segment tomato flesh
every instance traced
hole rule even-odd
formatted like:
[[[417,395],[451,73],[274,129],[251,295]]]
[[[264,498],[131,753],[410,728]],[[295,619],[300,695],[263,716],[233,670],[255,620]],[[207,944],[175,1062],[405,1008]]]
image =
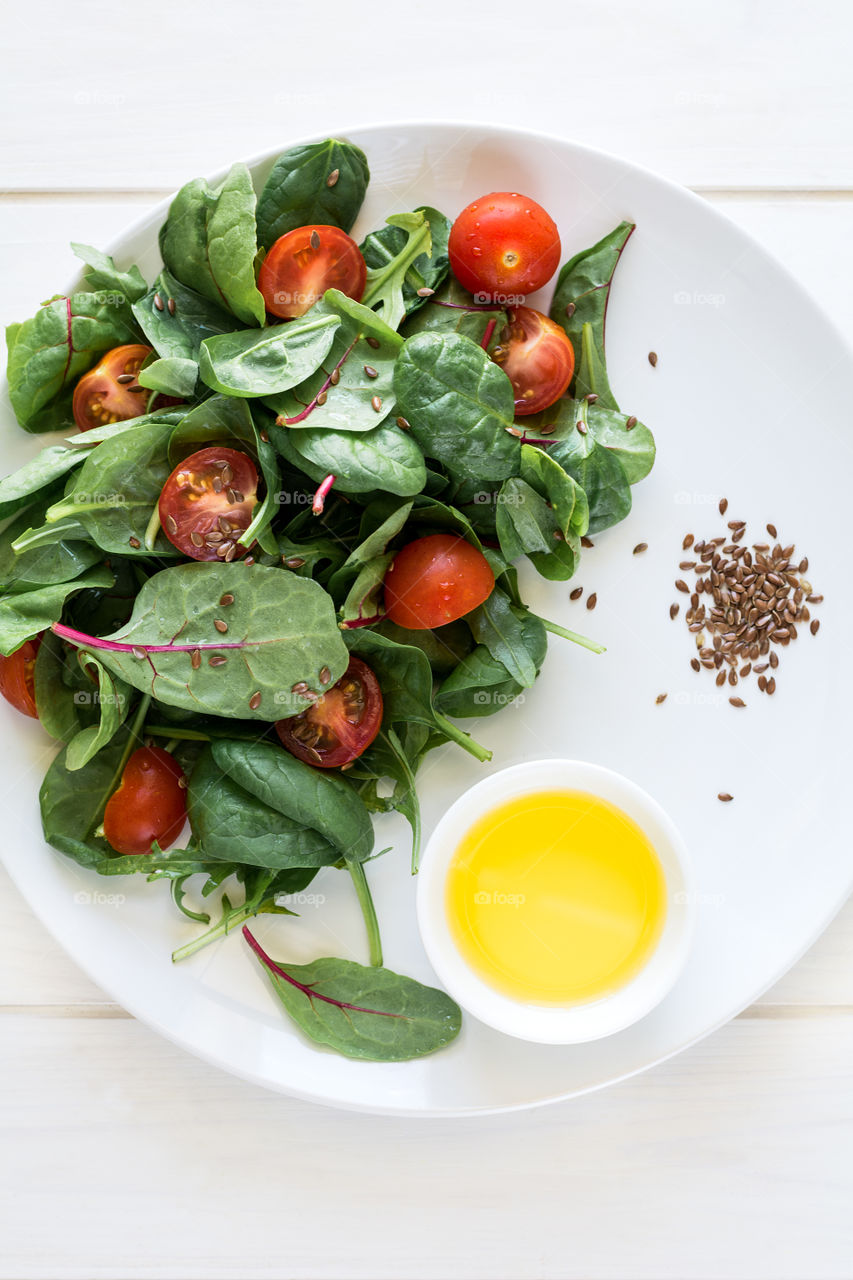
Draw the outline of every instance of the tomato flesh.
[[[155,840],[161,848],[166,848],[176,840],[186,820],[186,780],[182,769],[169,753],[159,747],[142,747],[133,752],[124,769],[120,785],[107,802],[104,819],[104,832],[106,840],[117,853],[125,855],[143,855],[151,852]]]
[[[254,461],[247,454],[225,447],[214,446],[197,451],[175,467],[162,489],[159,501],[159,518],[164,534],[175,547],[189,557],[199,561],[230,560],[246,549],[239,542],[240,536],[250,524],[257,501],[258,473]]]
[[[338,227],[326,225],[311,225],[292,230],[275,241],[262,263],[257,282],[268,312],[284,320],[302,315],[331,287],[360,302],[366,284],[366,264],[356,243]]]
[[[509,311],[509,324],[501,335],[501,340],[491,353],[492,360],[503,368],[513,385],[516,416],[533,414],[554,404],[568,389],[574,370],[575,358],[571,341],[561,327],[542,313],[528,307],[518,306]]]
[[[295,716],[278,721],[275,727],[283,746],[297,758],[321,768],[336,768],[350,763],[361,755],[377,736],[383,717],[383,700],[380,685],[372,669],[358,657],[351,656],[347,670],[343,676],[309,708]]]
[[[560,263],[561,247],[557,226],[544,208],[528,197],[514,192],[492,192],[469,204],[453,223],[448,244],[450,264],[456,279],[481,302],[495,301],[505,305],[542,287],[550,280]]]
[[[494,589],[494,574],[484,554],[461,537],[447,534],[436,534],[417,539],[403,547],[393,560],[384,580],[384,602],[387,617],[399,626],[412,630],[434,629],[460,618],[484,602]]]
[[[105,354],[94,367],[81,377],[75,387],[72,403],[73,416],[79,429],[83,431],[136,417],[146,412],[147,402],[153,392],[140,386],[136,378],[142,364],[152,352],[152,348],[142,344],[127,344],[112,349]],[[158,397],[158,403],[179,403],[169,398]]]
[[[38,719],[34,688],[34,667],[37,654],[41,641],[41,635],[26,642],[9,657],[0,656],[0,695],[21,713],[30,717]]]

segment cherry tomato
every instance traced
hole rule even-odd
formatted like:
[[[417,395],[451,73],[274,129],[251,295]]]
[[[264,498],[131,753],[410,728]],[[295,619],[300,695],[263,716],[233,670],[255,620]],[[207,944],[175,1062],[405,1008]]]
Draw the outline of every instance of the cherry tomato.
[[[186,783],[183,770],[169,753],[158,747],[142,747],[133,752],[125,766],[120,785],[107,802],[104,818],[104,833],[109,844],[118,854],[137,855],[150,853],[155,840],[163,849],[172,844],[180,833],[186,818]]]
[[[494,575],[484,555],[462,537],[448,534],[438,534],[420,538],[403,547],[392,562],[384,581],[384,603],[387,617],[399,626],[412,630],[425,630],[442,626],[463,616],[484,602],[494,589]]]
[[[191,455],[174,469],[162,489],[159,501],[159,515],[163,532],[176,548],[193,559],[202,561],[229,560],[244,550],[239,543],[239,536],[250,524],[257,500],[258,474],[254,461],[247,454],[225,447],[214,446],[203,449]]]
[[[268,312],[285,319],[303,315],[329,288],[335,288],[357,301],[363,296],[366,282],[366,264],[356,243],[337,226],[313,225],[292,230],[275,241],[262,263],[257,282]]]
[[[108,351],[95,366],[81,377],[75,387],[72,404],[73,415],[78,428],[82,431],[139,416],[145,412],[151,392],[138,384],[136,377],[143,362],[152,352],[152,348],[141,344],[127,344]],[[158,405],[180,403],[172,398],[158,397]]]
[[[553,275],[560,263],[561,247],[557,226],[541,206],[526,196],[511,192],[494,192],[480,198],[467,206],[453,223],[448,244],[449,259],[454,274],[462,285],[484,302],[492,300],[505,303],[543,287]]]
[[[512,383],[515,396],[515,413],[520,416],[533,414],[555,403],[567,390],[574,371],[574,351],[570,340],[562,328],[542,313],[528,307],[518,306],[509,311],[508,336],[491,353],[491,359],[502,368]]]
[[[0,695],[20,712],[33,718],[38,718],[35,701],[34,686],[34,666],[41,639],[41,635],[26,642],[9,657],[0,656]]]
[[[315,704],[297,715],[278,721],[275,726],[283,746],[292,754],[307,763],[323,768],[333,768],[345,765],[358,758],[375,739],[380,729],[383,713],[383,700],[380,685],[371,668],[358,657],[352,655],[346,672]]]

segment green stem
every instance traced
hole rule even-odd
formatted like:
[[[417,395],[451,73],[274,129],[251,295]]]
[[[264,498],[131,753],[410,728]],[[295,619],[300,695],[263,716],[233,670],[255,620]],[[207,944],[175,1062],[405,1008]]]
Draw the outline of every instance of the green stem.
[[[125,767],[133,751],[140,743],[141,729],[151,701],[151,695],[143,695],[139,703],[130,726],[128,739],[107,791],[104,806],[95,820],[99,828],[103,822],[104,811],[107,802],[120,783]]]
[[[223,937],[242,924],[265,910],[264,900],[253,899],[241,906],[223,914],[219,921],[208,930],[172,953],[172,962],[177,963],[196,953],[218,938]]]
[[[482,763],[492,760],[492,752],[478,743],[471,735],[462,730],[440,712],[434,709],[433,714],[437,728],[448,738],[456,743],[471,754]]]
[[[597,654],[606,653],[606,647],[580,634],[563,627],[547,619],[540,617],[539,619],[547,631],[573,642]]]
[[[155,504],[143,538],[143,543],[147,550],[152,551],[154,550],[156,539],[161,527],[159,512],[159,505]]]
[[[381,940],[376,912],[363,864],[355,859],[346,858],[346,864],[354,884],[367,930],[369,946],[369,962],[371,966],[378,967],[382,965],[383,960]]]

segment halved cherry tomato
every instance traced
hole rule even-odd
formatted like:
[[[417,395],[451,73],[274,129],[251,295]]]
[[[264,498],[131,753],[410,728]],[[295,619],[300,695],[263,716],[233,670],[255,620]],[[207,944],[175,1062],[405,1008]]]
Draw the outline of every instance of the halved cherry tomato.
[[[335,288],[357,301],[363,296],[366,282],[366,264],[356,243],[338,227],[328,225],[311,225],[290,231],[275,241],[262,263],[257,282],[268,312],[285,319],[303,315],[329,288]]]
[[[152,393],[138,384],[136,377],[143,362],[152,352],[152,348],[142,344],[127,344],[108,351],[95,366],[78,380],[73,396],[72,407],[75,422],[81,431],[133,418],[145,413],[148,400]],[[180,403],[172,398],[158,397],[158,403],[161,407],[166,403]]]
[[[180,833],[186,818],[186,780],[182,769],[169,753],[158,747],[142,747],[133,752],[124,769],[120,785],[107,802],[104,818],[104,833],[108,843],[118,854],[138,855],[150,853],[155,839],[162,849],[171,845]]]
[[[517,306],[509,311],[508,335],[491,353],[491,359],[502,368],[512,383],[515,396],[515,413],[520,416],[533,414],[555,403],[567,390],[574,371],[574,351],[570,340],[563,329],[543,313],[524,306]]]
[[[380,685],[372,669],[358,657],[352,655],[344,675],[310,707],[297,715],[278,721],[275,726],[283,746],[292,754],[307,763],[323,768],[333,768],[345,765],[358,758],[375,739],[380,729],[383,713],[383,700]]]
[[[159,516],[163,532],[176,548],[193,559],[202,561],[231,560],[245,549],[239,545],[239,536],[249,525],[257,502],[258,474],[254,461],[247,454],[225,447],[214,446],[203,449],[191,455],[174,469],[162,489],[159,501]]]
[[[494,589],[494,575],[485,555],[461,537],[448,534],[437,534],[420,538],[404,546],[394,558],[384,580],[384,603],[387,617],[399,626],[413,630],[425,630],[442,626],[463,616],[484,602]]]
[[[34,718],[38,718],[35,701],[34,686],[34,667],[37,654],[41,641],[41,635],[26,642],[9,657],[0,656],[0,695],[21,713]]]
[[[469,204],[453,223],[448,244],[449,259],[454,274],[461,284],[472,293],[487,295],[477,300],[484,302],[491,300],[505,303],[543,287],[553,275],[560,263],[561,247],[557,226],[545,210],[529,197],[513,192],[492,192]]]

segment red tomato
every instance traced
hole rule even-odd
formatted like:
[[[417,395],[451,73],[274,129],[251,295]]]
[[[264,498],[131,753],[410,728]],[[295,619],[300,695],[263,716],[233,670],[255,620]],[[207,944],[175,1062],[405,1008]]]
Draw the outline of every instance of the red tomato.
[[[225,447],[214,446],[203,449],[191,455],[174,469],[162,489],[159,501],[159,515],[163,532],[176,548],[193,559],[202,561],[231,560],[244,549],[239,544],[239,536],[250,524],[257,500],[258,474],[254,461],[247,454]]]
[[[145,412],[151,391],[140,386],[135,378],[143,362],[152,352],[152,348],[141,344],[127,344],[108,351],[95,366],[81,377],[75,387],[72,404],[73,415],[78,428],[82,431],[139,416]],[[157,397],[160,405],[180,402],[166,397]]]
[[[281,237],[273,244],[262,263],[257,282],[268,312],[285,319],[303,315],[329,288],[335,288],[357,301],[363,296],[366,282],[366,264],[356,243],[337,226],[313,225],[292,230]]]
[[[150,853],[154,840],[164,849],[172,844],[180,833],[186,818],[186,783],[183,771],[171,755],[162,748],[142,747],[133,752],[125,766],[120,785],[107,802],[104,818],[104,833],[109,844],[118,854],[131,855]]]
[[[340,767],[358,758],[375,739],[380,729],[383,713],[383,700],[380,686],[371,668],[356,656],[351,656],[346,673],[312,706],[295,716],[278,721],[275,727],[283,746],[293,755],[307,763],[323,768]]]
[[[467,614],[486,600],[494,588],[494,575],[484,555],[462,537],[448,534],[436,534],[417,539],[403,547],[391,564],[384,581],[384,601],[387,618],[401,627],[413,630],[425,630],[442,626]]]
[[[509,311],[508,335],[491,353],[491,359],[502,368],[512,383],[515,396],[515,413],[520,416],[533,414],[555,403],[567,390],[574,371],[574,352],[571,342],[563,329],[544,314],[528,307],[520,306]]]
[[[541,206],[526,196],[510,192],[496,192],[484,196],[467,206],[454,222],[449,237],[448,250],[451,267],[459,282],[482,302],[493,300],[506,303],[542,288],[551,278],[559,265],[561,254],[561,244],[556,224]]]
[[[0,694],[15,708],[22,713],[33,718],[38,718],[35,701],[34,688],[34,665],[41,640],[40,636],[32,640],[27,641],[9,657],[0,656]]]

